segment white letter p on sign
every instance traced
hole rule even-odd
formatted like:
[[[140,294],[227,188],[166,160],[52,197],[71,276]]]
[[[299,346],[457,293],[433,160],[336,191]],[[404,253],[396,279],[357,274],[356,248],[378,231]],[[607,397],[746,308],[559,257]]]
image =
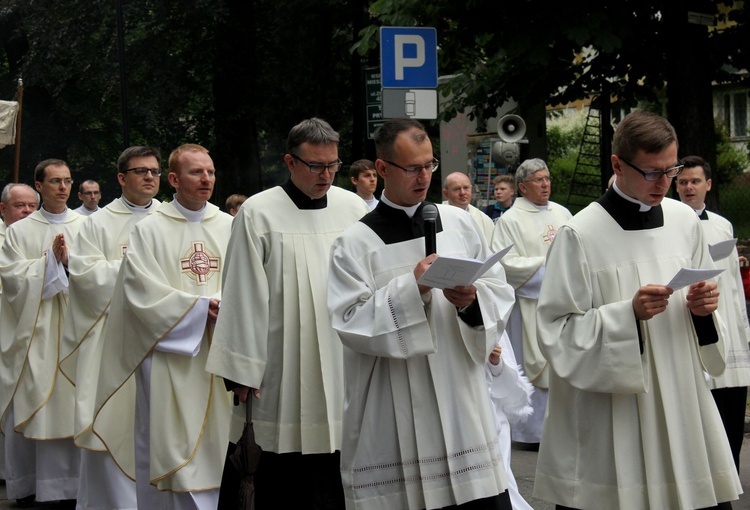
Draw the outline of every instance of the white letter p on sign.
[[[404,80],[404,69],[408,67],[415,68],[423,66],[425,62],[425,43],[423,38],[418,35],[395,35],[394,39],[395,47],[395,80]],[[416,45],[416,57],[404,57],[404,47],[407,45]]]

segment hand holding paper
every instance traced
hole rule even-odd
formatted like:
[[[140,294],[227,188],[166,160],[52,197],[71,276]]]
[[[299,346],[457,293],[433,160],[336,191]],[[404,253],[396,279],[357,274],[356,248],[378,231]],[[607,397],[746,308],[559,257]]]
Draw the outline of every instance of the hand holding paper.
[[[471,285],[493,265],[497,262],[512,248],[512,244],[502,250],[491,255],[484,261],[473,259],[438,256],[426,271],[418,278],[417,283],[424,286],[442,289]]]
[[[682,288],[701,281],[713,278],[723,272],[723,269],[702,269],[682,268],[672,279],[666,286],[670,288],[674,291],[678,290]]]

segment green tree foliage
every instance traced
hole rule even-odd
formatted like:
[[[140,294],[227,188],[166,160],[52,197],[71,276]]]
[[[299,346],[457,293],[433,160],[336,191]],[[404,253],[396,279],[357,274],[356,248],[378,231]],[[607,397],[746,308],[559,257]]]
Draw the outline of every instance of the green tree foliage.
[[[363,55],[377,47],[377,27],[390,25],[403,26],[419,25],[437,27],[440,44],[439,64],[443,74],[457,76],[442,89],[452,94],[452,101],[442,115],[449,119],[469,105],[472,115],[489,117],[510,97],[522,102],[544,97],[549,104],[565,103],[609,91],[621,104],[634,105],[640,101],[654,102],[664,97],[668,74],[667,63],[669,58],[685,51],[688,10],[719,16],[719,8],[735,2],[720,0],[691,0],[686,2],[626,0],[618,2],[592,2],[577,0],[563,4],[549,0],[528,0],[498,5],[491,0],[472,0],[465,2],[438,0],[427,4],[414,0],[377,0],[371,3],[372,24],[360,33],[361,39],[353,47]],[[715,32],[709,50],[715,58],[703,64],[707,73],[718,76],[727,60],[747,64],[747,57],[740,44],[731,45],[747,34],[747,23],[728,30]],[[738,9],[721,15],[721,20],[748,21],[745,8]],[[707,33],[707,28],[696,25],[700,31]]]
[[[717,163],[712,173],[712,180],[724,188],[730,186],[735,179],[744,173],[750,170],[750,160],[746,152],[731,143],[726,127],[717,121],[715,125],[716,133],[716,137],[718,141],[717,148]]]
[[[349,50],[353,42],[352,17],[355,10],[342,0],[321,0],[311,10],[309,2],[257,0],[196,0],[188,3],[171,0],[123,1],[127,118],[130,145],[143,144],[158,146],[166,157],[175,146],[188,142],[199,143],[210,149],[218,170],[216,203],[234,191],[250,194],[284,179],[287,173],[281,162],[287,133],[292,125],[312,115],[324,118],[342,133],[342,159],[348,162],[352,120],[351,81],[353,60]],[[0,0],[0,99],[13,99],[16,77],[23,75],[24,87],[21,176],[27,182],[36,163],[47,157],[61,157],[70,163],[76,179],[94,178],[104,182],[105,197],[114,197],[117,189],[114,173],[115,160],[124,147],[121,112],[115,0],[69,0],[61,3],[50,0]],[[7,179],[12,162],[13,150],[0,151],[0,177]]]

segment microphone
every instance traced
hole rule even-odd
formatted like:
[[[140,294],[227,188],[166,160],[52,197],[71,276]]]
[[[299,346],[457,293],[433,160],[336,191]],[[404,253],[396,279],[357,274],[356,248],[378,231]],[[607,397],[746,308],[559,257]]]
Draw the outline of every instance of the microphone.
[[[436,247],[436,219],[438,215],[437,207],[433,204],[429,203],[422,208],[422,216],[424,221],[425,241],[425,257],[437,252]]]

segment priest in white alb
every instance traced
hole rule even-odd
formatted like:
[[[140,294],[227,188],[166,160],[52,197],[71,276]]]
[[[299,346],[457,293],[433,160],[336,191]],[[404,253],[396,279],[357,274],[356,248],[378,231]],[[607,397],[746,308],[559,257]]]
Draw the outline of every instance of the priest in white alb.
[[[704,378],[704,371],[717,377],[725,367],[722,319],[716,315],[719,296],[716,282],[704,279],[685,287],[667,285],[682,268],[707,269],[714,268],[698,217],[689,207],[665,196],[680,170],[677,135],[665,118],[639,109],[624,117],[617,127],[612,142],[611,164],[617,178],[609,190],[560,228],[549,252],[546,273],[539,299],[537,319],[539,345],[550,366],[549,399],[535,475],[534,496],[555,503],[560,508],[630,510],[667,509],[728,509],[742,490],[721,420]]]
[[[313,118],[300,122],[289,131],[285,159],[290,179],[284,184],[254,195],[244,202],[234,221],[224,278],[222,311],[211,348],[207,369],[224,377],[229,388],[238,393],[244,403],[250,388],[257,390],[252,400],[255,437],[263,451],[255,477],[257,508],[316,508],[316,502],[325,501],[325,508],[338,509],[344,506],[340,475],[341,419],[343,399],[342,347],[330,324],[326,303],[329,251],[335,237],[370,210],[358,195],[332,185],[342,164],[338,156],[339,134],[323,119]]]
[[[103,339],[117,274],[126,251],[130,232],[137,223],[155,212],[161,203],[153,198],[159,190],[159,181],[161,156],[158,150],[150,147],[134,146],[125,150],[117,160],[117,177],[122,189],[122,196],[101,209],[84,224],[76,239],[69,258],[70,301],[66,318],[61,355],[61,372],[76,386],[75,421],[75,444],[81,449],[81,467],[77,500],[78,510],[123,510],[136,508],[135,483],[118,468],[102,443],[92,430],[97,383],[101,367],[107,368],[109,360],[102,359]],[[120,389],[121,398],[135,394],[134,381],[131,377]]]
[[[24,218],[35,211],[39,208],[39,195],[33,188],[25,184],[15,183],[9,183],[3,189],[0,199],[0,214],[2,217],[0,224],[0,248],[5,240],[7,227],[19,220]],[[0,479],[5,480],[5,442],[0,439]],[[2,288],[0,283],[0,293]]]
[[[707,380],[724,425],[738,472],[740,468],[740,454],[744,438],[747,397],[747,389],[750,383],[750,327],[747,314],[746,301],[739,265],[739,256],[736,247],[713,258],[715,265],[725,271],[718,277],[719,301],[719,312],[727,327],[726,367],[723,374]],[[712,185],[710,164],[699,156],[688,156],[680,159],[684,169],[676,180],[676,188],[681,201],[691,207],[699,217],[706,243],[713,245],[724,242],[736,241],[732,224],[724,217],[706,208],[706,196]]]
[[[479,209],[471,204],[473,193],[473,186],[468,176],[461,172],[454,172],[445,177],[442,190],[445,200],[443,203],[458,207],[468,212],[484,236],[488,243],[490,242],[494,227],[494,223],[490,217]]]
[[[343,233],[332,247],[328,297],[331,321],[344,346],[345,390],[341,470],[348,509],[367,510],[465,508],[480,510],[511,509],[494,416],[485,380],[484,365],[503,332],[513,304],[513,290],[506,282],[502,265],[495,264],[473,284],[440,290],[416,282],[436,258],[436,253],[426,254],[424,208],[431,178],[438,165],[427,133],[418,121],[411,119],[389,119],[375,133],[378,172],[386,184],[377,208]],[[439,210],[435,221],[437,255],[484,260],[490,255],[487,243],[469,215],[455,207],[429,204]]]
[[[173,201],[161,205],[158,211],[135,225],[116,282],[106,330],[98,383],[93,430],[125,473],[135,479],[139,510],[166,508],[200,510],[216,508],[229,435],[231,401],[220,379],[204,370],[216,318],[219,312],[220,283],[232,218],[209,202],[216,178],[213,162],[205,148],[187,143],[174,150],[169,159],[169,182],[176,190]],[[119,391],[131,376],[136,380],[136,396],[124,403]]]
[[[76,497],[80,454],[73,441],[74,387],[59,371],[59,356],[64,316],[68,301],[68,249],[86,218],[71,210],[66,205],[73,183],[69,167],[63,160],[49,159],[39,163],[35,170],[35,186],[42,196],[42,208],[8,227],[0,258],[0,275],[3,291],[0,324],[0,411],[6,450],[6,486],[8,498],[30,503],[36,501],[72,500]]]
[[[509,282],[515,289],[516,302],[509,324],[509,335],[514,352],[526,375],[535,388],[532,398],[533,413],[525,422],[511,423],[512,440],[529,448],[537,448],[540,440],[547,400],[549,380],[549,367],[538,346],[536,331],[536,309],[540,286],[545,276],[547,253],[555,237],[557,231],[571,216],[570,212],[563,206],[550,200],[551,190],[551,175],[544,160],[536,158],[526,160],[519,166],[515,174],[516,185],[522,196],[516,199],[512,207],[496,220],[491,242],[492,251],[498,251],[513,244],[512,250],[501,259]]]

